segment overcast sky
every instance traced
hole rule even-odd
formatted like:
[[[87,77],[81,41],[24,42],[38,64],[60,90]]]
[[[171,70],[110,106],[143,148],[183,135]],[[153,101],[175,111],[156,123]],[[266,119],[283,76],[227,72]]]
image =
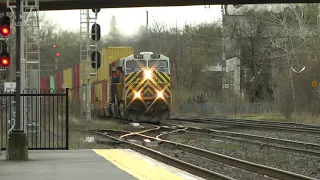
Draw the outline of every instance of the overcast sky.
[[[190,23],[212,22],[221,18],[220,5],[212,6],[211,4],[210,8],[203,6],[194,6],[172,7],[156,7],[134,8],[103,9],[98,13],[98,23],[100,24],[102,33],[103,35],[108,33],[109,29],[109,23],[112,15],[115,15],[117,20],[117,27],[124,33],[129,34],[133,34],[136,32],[140,25],[146,25],[146,9],[149,13],[149,25],[155,20],[164,22],[171,26],[176,26],[176,20],[179,27],[183,26],[185,22]],[[66,10],[64,11],[46,11],[45,16],[51,19],[62,27],[71,30],[79,30],[80,24],[80,10]]]

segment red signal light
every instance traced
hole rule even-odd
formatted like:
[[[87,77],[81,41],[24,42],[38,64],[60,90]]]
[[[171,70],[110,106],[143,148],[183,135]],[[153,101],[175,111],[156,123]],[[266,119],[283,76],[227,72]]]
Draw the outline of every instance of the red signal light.
[[[1,27],[1,34],[4,36],[8,36],[10,33],[10,29],[6,27]]]
[[[53,48],[56,48],[56,44],[55,45],[54,43]]]
[[[56,54],[56,57],[59,57],[60,55],[60,53],[58,51]]]
[[[3,16],[0,21],[0,33],[4,36],[8,36],[10,33],[10,18],[7,16]]]
[[[3,67],[9,66],[10,62],[10,57],[6,57],[2,56],[0,62]]]

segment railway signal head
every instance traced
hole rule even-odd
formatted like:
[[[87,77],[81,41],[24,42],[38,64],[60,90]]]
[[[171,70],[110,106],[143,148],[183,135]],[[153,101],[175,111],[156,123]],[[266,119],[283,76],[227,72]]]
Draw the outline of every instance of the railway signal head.
[[[94,40],[99,41],[101,37],[101,29],[99,24],[94,23],[92,26],[91,31],[92,36],[92,40]],[[95,32],[97,35],[97,37],[95,37]]]
[[[92,12],[96,13],[95,12],[99,13],[100,12],[100,8],[94,8],[96,9],[92,9]]]
[[[56,57],[60,57],[60,53],[58,51],[56,54]]]
[[[10,18],[7,16],[3,16],[0,21],[0,33],[4,36],[8,36],[10,33]]]
[[[0,46],[1,50],[0,48],[1,52],[7,52],[7,45],[5,41],[4,40],[0,40]]]
[[[93,53],[92,51],[91,58],[91,62],[92,68],[97,69],[99,69],[101,65],[101,55],[98,51],[94,51]],[[96,58],[96,53],[97,55],[97,59]],[[96,59],[97,61],[97,62],[96,64]]]
[[[56,48],[57,47],[56,44],[53,44],[53,48]]]
[[[2,52],[1,55],[0,60],[1,66],[6,67],[10,65],[10,57],[9,53],[5,52]]]

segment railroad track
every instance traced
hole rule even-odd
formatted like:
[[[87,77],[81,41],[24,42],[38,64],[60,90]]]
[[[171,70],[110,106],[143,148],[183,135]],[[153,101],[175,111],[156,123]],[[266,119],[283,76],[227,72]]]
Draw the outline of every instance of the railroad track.
[[[234,179],[224,175],[210,171],[208,170],[194,165],[177,159],[169,156],[162,153],[146,147],[141,145],[130,142],[116,137],[114,137],[108,134],[112,132],[112,130],[108,130],[107,132],[100,131],[96,131],[96,133],[104,137],[106,137],[114,141],[116,141],[120,142],[126,146],[127,147],[147,155],[165,163],[169,164],[176,167],[184,170],[188,172],[207,179],[228,180],[234,180]],[[116,133],[121,133],[121,131],[113,131]],[[129,134],[133,134],[129,132],[126,132],[122,134],[124,134],[128,133]]]
[[[208,118],[196,117],[192,118],[188,117],[171,117],[168,119],[189,119],[206,120],[221,120],[234,122],[234,121],[238,122],[249,123],[259,124],[280,125],[284,126],[299,127],[319,128],[320,128],[320,125],[308,124],[292,122],[284,122],[274,121],[256,120],[248,120],[244,119],[230,118]]]
[[[245,128],[249,129],[257,129],[282,131],[295,132],[312,134],[316,134],[320,135],[320,127],[318,126],[306,125],[301,124],[301,126],[285,125],[287,123],[280,123],[276,124],[276,122],[271,123],[259,121],[249,120],[240,120],[234,119],[236,120],[226,119],[222,119],[202,118],[196,118],[176,117],[171,117],[164,121],[180,121],[198,123],[208,123],[213,124],[226,125],[230,127],[230,128],[237,127]]]
[[[133,149],[149,155],[165,163],[170,164],[179,168],[184,169],[189,172],[204,178],[211,179],[234,179],[218,173],[187,163],[169,156],[162,153],[146,147],[125,140],[126,138],[135,136],[141,139],[145,138],[159,142],[161,146],[177,149],[211,160],[225,164],[252,172],[265,175],[279,179],[286,179],[290,180],[301,179],[313,179],[313,178],[282,170],[254,163],[231,157],[209,151],[186,145],[166,140],[160,139],[160,135],[153,137],[142,134],[145,133],[149,133],[153,131],[159,131],[161,127],[159,127],[139,132],[126,132],[110,130],[104,131],[96,131],[97,134],[107,137],[120,142]],[[121,133],[120,137],[114,137],[107,134],[113,132],[118,134]],[[185,128],[181,129],[176,129],[171,132],[163,133],[166,134],[185,130]]]
[[[206,129],[194,127],[178,125],[174,124],[167,124],[172,126],[176,126],[182,129],[184,130],[180,132],[193,133],[204,137],[217,139],[220,140],[225,140],[236,141],[250,144],[262,146],[266,147],[270,147],[281,150],[304,154],[313,156],[320,157],[320,144],[315,144],[296,141],[287,140],[274,138],[265,137],[254,135],[224,131],[214,130],[210,129]]]

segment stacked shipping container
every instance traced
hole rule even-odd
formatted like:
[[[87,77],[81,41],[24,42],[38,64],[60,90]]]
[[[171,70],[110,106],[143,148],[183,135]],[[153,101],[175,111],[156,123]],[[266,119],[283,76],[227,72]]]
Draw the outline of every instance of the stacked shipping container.
[[[109,88],[109,82],[110,78],[109,73],[109,64],[119,59],[130,55],[134,53],[133,48],[131,47],[108,47],[104,48],[100,51],[101,55],[101,65],[97,72],[97,77],[91,80],[92,85],[91,96],[92,103],[102,105],[109,102],[108,95],[110,91]],[[55,90],[61,89],[63,84],[68,88],[72,89],[70,93],[69,98],[74,100],[80,98],[81,98],[80,91],[81,86],[86,83],[86,79],[81,79],[80,74],[84,72],[87,65],[88,64],[80,63],[71,68],[66,69],[62,71],[57,72],[53,75],[49,77],[41,77],[41,87],[46,89],[51,88]],[[93,73],[94,71],[90,64],[90,68]]]
[[[56,88],[55,83],[55,78],[52,74],[50,77],[50,89],[52,89],[55,93],[55,86]]]
[[[63,71],[58,71],[60,72],[56,72],[55,75],[55,87],[56,91],[57,91],[62,88],[63,82]]]
[[[49,93],[50,84],[50,80],[49,77],[43,77],[40,79],[40,83],[41,93],[46,92],[44,93]]]
[[[104,104],[108,102],[109,102],[108,95],[110,91],[109,88],[109,82],[110,78],[109,73],[109,64],[122,58],[133,54],[134,52],[133,48],[129,47],[107,47],[109,48],[104,48],[101,53],[101,59],[102,57],[101,66],[98,70],[98,81],[94,83],[94,91],[91,92],[95,92],[95,96],[98,100],[99,104],[103,105]],[[92,101],[93,104],[96,101]],[[96,99],[91,99],[94,100]]]
[[[79,74],[80,70],[79,67],[80,67],[78,63],[77,65],[76,65],[72,68],[73,70],[72,74],[72,78],[73,94],[73,100],[79,99],[79,94],[80,90],[79,92],[80,86],[80,72]]]

